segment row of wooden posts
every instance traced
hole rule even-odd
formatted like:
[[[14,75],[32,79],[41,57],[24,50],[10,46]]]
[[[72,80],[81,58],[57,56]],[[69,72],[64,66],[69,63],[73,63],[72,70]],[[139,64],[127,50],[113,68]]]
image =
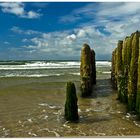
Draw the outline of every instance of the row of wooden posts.
[[[113,51],[112,56],[112,67],[111,78],[113,85],[113,87],[117,89],[118,91],[118,99],[122,102],[127,104],[128,111],[137,113],[140,117],[140,33],[139,31],[135,31],[137,32],[133,33],[129,36],[128,36],[123,40],[119,40],[118,43],[117,48]]]
[[[112,54],[112,63],[111,80],[114,88],[118,90],[118,99],[123,103],[127,104],[128,111],[131,112],[137,113],[140,118],[140,31],[135,31],[137,32],[133,33],[129,36],[128,36],[123,40],[119,40],[118,43],[117,47],[115,49]],[[94,50],[91,50],[88,44],[84,44],[82,49],[81,52],[81,63],[80,67],[81,85],[81,96],[83,97],[90,96],[92,92],[92,86],[97,83],[96,82],[96,73],[95,58],[95,54]],[[76,91],[74,83],[68,81],[67,86],[66,96],[65,111],[65,116],[66,120],[71,121],[77,121],[79,117],[78,116],[78,111]]]
[[[96,73],[95,58],[95,54],[94,50],[90,49],[90,46],[88,44],[84,44],[81,51],[81,61],[80,70],[81,82],[80,86],[81,90],[81,97],[83,97],[90,96],[92,92],[92,88],[95,83],[96,85]],[[68,121],[77,121],[79,119],[78,112],[78,107],[77,103],[78,99],[76,93],[76,89],[74,83],[68,81],[66,89],[66,95],[65,110],[65,119]]]

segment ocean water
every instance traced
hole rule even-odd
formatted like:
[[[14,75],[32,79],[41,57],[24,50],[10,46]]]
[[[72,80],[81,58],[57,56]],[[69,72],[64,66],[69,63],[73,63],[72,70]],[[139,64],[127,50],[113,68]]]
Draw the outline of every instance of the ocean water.
[[[79,68],[80,70],[80,61],[0,61],[0,77],[42,77],[55,76],[72,75],[80,75]],[[96,61],[96,66],[97,72],[102,73],[110,73],[111,63],[112,62],[106,61]]]
[[[126,109],[125,105],[116,100],[117,96],[117,91],[112,88],[110,77],[111,62],[105,61],[96,61],[97,83],[93,87],[93,91],[91,97],[87,98],[81,98],[80,93],[80,77],[79,73],[80,63],[79,61],[1,61],[0,64],[0,137],[26,137],[79,137],[91,136],[89,137],[98,136],[140,136],[140,121],[138,121],[135,114],[131,115]],[[64,108],[66,96],[66,84],[69,80],[75,83],[78,100],[79,123],[70,123],[64,119]]]

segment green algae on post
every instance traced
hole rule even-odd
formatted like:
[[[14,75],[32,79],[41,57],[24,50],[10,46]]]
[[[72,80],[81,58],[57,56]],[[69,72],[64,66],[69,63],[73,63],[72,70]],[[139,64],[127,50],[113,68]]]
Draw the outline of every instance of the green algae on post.
[[[90,95],[92,90],[91,77],[91,68],[92,70],[91,63],[91,50],[88,44],[84,44],[81,51],[81,63],[80,67],[81,83],[81,96],[83,97],[88,96]]]
[[[120,95],[120,101],[124,103],[127,103],[127,81],[128,73],[127,69],[128,71],[127,64],[127,45],[128,37],[127,37],[123,40],[122,53],[122,76],[120,80],[120,86],[121,90],[120,88],[120,93],[121,97]]]
[[[117,83],[118,95],[118,99],[122,100],[121,99],[121,95],[122,87],[122,77],[123,79],[122,74],[122,47],[123,41],[119,40],[121,41],[118,41],[118,45],[116,55],[116,71],[117,77],[116,75]]]
[[[138,114],[139,118],[140,116],[140,56],[139,54],[138,61],[138,76],[137,87],[137,91],[136,104],[136,110]],[[139,53],[140,51],[140,37],[139,39]]]
[[[128,107],[129,111],[135,111],[136,107],[136,101],[137,87],[138,71],[138,63],[139,47],[139,39],[140,33],[137,31],[136,31],[133,37],[132,42],[132,52],[131,57],[130,68],[129,73],[128,88]]]
[[[116,74],[116,49],[115,49],[112,54],[112,64],[111,77],[112,85],[114,89],[117,89],[117,82],[115,74]]]
[[[118,78],[117,71],[117,49],[119,48],[116,48],[115,51],[115,80],[116,90],[117,88],[117,76]]]
[[[123,43],[122,54],[122,71],[123,75],[122,84],[123,88],[122,86],[122,93],[121,91],[122,96],[121,100],[123,103],[127,103],[128,101],[128,73],[130,65],[131,57],[131,47],[132,37],[126,37]]]
[[[76,89],[74,83],[70,82],[67,83],[66,91],[66,95],[65,110],[65,119],[68,121],[72,121],[70,122],[77,121],[79,119],[78,112],[78,108],[77,101],[78,101],[76,93]]]
[[[93,49],[91,51],[91,69],[92,67],[91,74],[91,82],[92,84],[96,84],[96,70],[95,57],[95,53]]]

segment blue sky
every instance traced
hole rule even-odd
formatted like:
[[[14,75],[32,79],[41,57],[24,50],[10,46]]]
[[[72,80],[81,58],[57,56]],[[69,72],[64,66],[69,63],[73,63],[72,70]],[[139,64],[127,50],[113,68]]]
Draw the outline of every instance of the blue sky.
[[[112,51],[116,46],[119,39],[124,39],[128,35],[135,31],[140,29],[140,3],[121,2],[103,2],[101,3],[89,2],[34,2],[18,3],[0,2],[0,60],[7,60],[12,59],[16,60],[35,59],[80,59],[80,54],[81,48],[83,43],[88,43],[90,47],[94,49],[96,53],[96,59],[111,59],[111,55]]]

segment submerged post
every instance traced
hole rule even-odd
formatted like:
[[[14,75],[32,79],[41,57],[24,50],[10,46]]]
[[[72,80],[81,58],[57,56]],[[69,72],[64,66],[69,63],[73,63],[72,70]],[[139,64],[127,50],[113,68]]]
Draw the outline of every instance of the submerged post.
[[[66,95],[65,110],[65,119],[68,121],[73,121],[71,122],[76,121],[79,119],[78,112],[78,107],[77,102],[78,100],[76,94],[76,89],[74,83],[70,82],[67,83],[66,91]]]

